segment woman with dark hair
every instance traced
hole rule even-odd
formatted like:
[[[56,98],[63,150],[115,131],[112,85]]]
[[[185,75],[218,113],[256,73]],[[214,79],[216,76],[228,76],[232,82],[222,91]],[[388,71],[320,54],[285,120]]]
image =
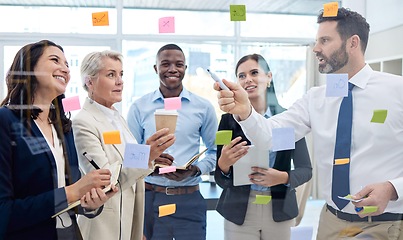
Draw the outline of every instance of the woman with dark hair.
[[[114,185],[110,193],[105,194],[101,189],[109,185],[111,174],[109,170],[102,169],[91,172],[81,178],[70,120],[65,114],[61,103],[67,85],[70,79],[70,71],[62,47],[48,40],[43,40],[38,42],[26,45],[19,50],[6,76],[6,81],[8,90],[6,98],[2,101],[0,111],[0,216],[0,239],[82,239],[76,221],[75,213],[84,214],[89,217],[96,216],[100,211],[103,204],[119,190]],[[79,199],[81,206],[53,217],[57,213]]]
[[[270,151],[266,154],[269,164],[269,169],[252,167],[249,177],[252,185],[233,186],[233,165],[241,158],[246,155],[251,142],[247,139],[242,130],[231,114],[223,114],[219,126],[219,130],[232,130],[233,139],[230,144],[223,146],[218,146],[215,179],[218,185],[223,188],[216,210],[224,217],[224,233],[225,239],[237,240],[242,239],[254,240],[267,239],[290,239],[290,227],[294,226],[294,219],[298,214],[298,209],[295,192],[296,187],[310,180],[312,173],[312,167],[304,138],[295,143],[295,150],[286,150],[274,152]],[[278,103],[275,94],[271,71],[265,59],[260,54],[251,54],[241,58],[236,65],[235,74],[241,86],[247,91],[250,102],[256,111],[267,118],[284,110]],[[273,197],[268,205],[258,205],[253,203],[257,195],[265,195]],[[293,161],[295,169],[291,170],[291,160]]]

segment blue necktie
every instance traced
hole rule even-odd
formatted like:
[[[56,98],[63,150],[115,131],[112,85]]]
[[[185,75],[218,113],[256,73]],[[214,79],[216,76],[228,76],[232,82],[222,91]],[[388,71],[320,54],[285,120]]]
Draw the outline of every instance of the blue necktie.
[[[349,202],[338,198],[338,196],[345,196],[350,194],[349,181],[350,152],[351,148],[351,140],[352,118],[352,108],[353,104],[352,93],[351,91],[354,86],[352,83],[348,83],[348,96],[343,98],[340,106],[337,129],[336,136],[336,142],[334,156],[332,186],[332,200],[341,211]]]

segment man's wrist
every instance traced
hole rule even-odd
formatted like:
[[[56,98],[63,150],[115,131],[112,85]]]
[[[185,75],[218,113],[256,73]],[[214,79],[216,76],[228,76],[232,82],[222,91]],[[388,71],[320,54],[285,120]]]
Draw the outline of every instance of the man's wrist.
[[[202,176],[200,175],[202,174],[200,169],[196,166],[193,166],[194,170],[195,168],[193,175],[191,176],[196,177]]]

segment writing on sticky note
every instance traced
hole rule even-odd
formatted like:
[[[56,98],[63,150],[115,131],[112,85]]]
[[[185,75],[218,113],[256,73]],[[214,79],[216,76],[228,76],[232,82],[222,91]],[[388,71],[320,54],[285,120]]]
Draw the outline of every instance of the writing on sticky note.
[[[246,6],[244,5],[230,5],[230,20],[233,21],[246,21]]]
[[[323,3],[323,8],[324,12],[323,13],[323,17],[333,17],[337,16],[338,12],[338,2],[332,2],[324,4]]]
[[[98,12],[92,13],[92,20],[93,26],[109,26],[109,22],[108,11],[104,11],[106,12]]]
[[[75,96],[71,97],[62,99],[62,103],[64,111],[65,112],[67,112],[81,109],[80,103],[79,96]]]
[[[335,159],[335,163],[333,164],[338,165],[348,164],[350,160],[349,158],[344,158],[342,159]]]
[[[365,214],[372,213],[378,211],[378,207],[376,206],[364,206],[362,212],[360,213]]]
[[[384,123],[386,119],[387,115],[387,110],[374,110],[372,120],[371,118],[371,122],[378,123]]]
[[[326,74],[326,97],[344,97],[348,96],[348,74]]]
[[[215,144],[218,145],[227,145],[231,142],[232,138],[232,131],[230,130],[220,130],[222,131],[218,131],[216,134]]]
[[[137,144],[127,143],[125,147],[124,156],[123,166],[127,168],[135,168],[148,169],[149,167],[148,165],[150,153],[150,145],[141,144]]]
[[[165,98],[164,101],[164,109],[167,110],[177,110],[181,109],[181,97],[173,97],[169,98]]]
[[[256,195],[256,200],[252,203],[255,204],[267,204],[271,201],[272,197],[273,196],[261,195]]]
[[[272,131],[272,151],[277,151],[295,149],[295,139],[294,128],[274,128]]]
[[[176,212],[176,204],[166,204],[168,205],[163,205],[159,206],[159,217],[161,217],[173,214]]]
[[[164,17],[159,19],[159,33],[175,33],[175,19],[172,15],[172,17]]]
[[[159,174],[169,173],[171,172],[175,172],[176,170],[176,166],[166,166],[168,167],[163,167],[159,168]]]
[[[118,131],[110,131],[108,132],[103,132],[104,143],[107,144],[121,144],[120,132]]]

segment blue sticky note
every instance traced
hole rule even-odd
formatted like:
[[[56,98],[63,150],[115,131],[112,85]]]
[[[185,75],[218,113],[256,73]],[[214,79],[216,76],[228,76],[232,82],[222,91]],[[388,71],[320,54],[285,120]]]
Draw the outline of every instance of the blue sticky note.
[[[130,168],[137,168],[148,169],[149,167],[148,165],[150,153],[150,147],[149,145],[139,144],[135,144],[127,143],[125,149],[124,156],[123,167]]]
[[[275,128],[273,129],[272,130],[272,151],[277,151],[295,149],[295,137],[294,128]]]
[[[326,97],[344,97],[348,96],[348,74],[326,74]]]

